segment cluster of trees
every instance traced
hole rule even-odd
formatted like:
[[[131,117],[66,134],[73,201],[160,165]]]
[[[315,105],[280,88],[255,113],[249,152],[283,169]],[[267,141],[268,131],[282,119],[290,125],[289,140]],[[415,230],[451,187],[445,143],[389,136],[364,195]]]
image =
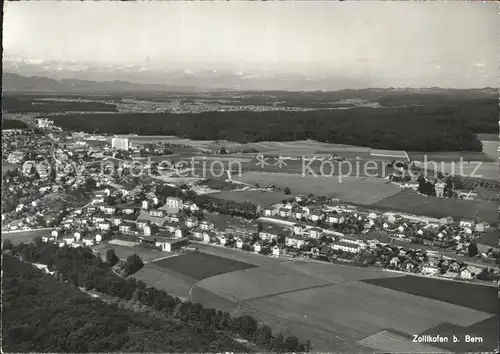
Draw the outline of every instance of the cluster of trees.
[[[7,129],[26,129],[28,128],[27,124],[20,120],[16,119],[2,119],[2,130]]]
[[[154,317],[147,313],[123,309],[113,303],[109,304],[91,297],[75,288],[72,284],[46,275],[32,266],[8,255],[3,256],[2,291],[2,343],[4,352],[73,352],[77,353],[92,352],[248,352],[245,347],[237,343],[225,334],[206,327],[190,327],[166,317]]]
[[[87,112],[118,112],[116,105],[102,102],[60,101],[56,101],[42,100],[35,97],[21,97],[7,96],[2,98],[3,109],[8,112],[15,113],[23,113],[34,112],[45,113],[89,111]]]
[[[226,336],[233,335],[238,335],[257,344],[260,348],[277,352],[285,352],[308,351],[311,347],[310,341],[300,342],[295,336],[286,337],[278,333],[274,334],[269,326],[260,326],[256,320],[249,316],[243,316],[232,318],[229,313],[214,309],[205,308],[200,304],[193,303],[189,301],[183,302],[179,299],[153,287],[148,287],[144,282],[131,278],[124,279],[114,275],[111,271],[111,266],[116,260],[112,253],[106,254],[106,262],[102,261],[100,255],[96,255],[88,248],[79,248],[59,247],[53,244],[43,244],[38,237],[35,242],[28,245],[22,244],[15,246],[4,242],[3,249],[27,262],[45,264],[51,270],[55,271],[54,276],[62,285],[66,282],[78,287],[82,287],[89,291],[93,290],[114,297],[142,304],[162,313],[167,317],[172,316],[180,320],[183,324],[196,332],[213,339],[220,338],[220,333]],[[77,307],[68,313],[75,320],[81,318],[74,312],[79,312],[81,308]],[[190,351],[191,347],[176,349],[180,351]],[[218,348],[212,351],[220,352],[226,349]],[[121,348],[109,347],[107,351]],[[165,347],[162,352],[169,351]],[[65,331],[66,336],[71,334]],[[164,338],[166,333],[161,333]]]
[[[375,108],[355,108],[344,110],[284,111],[252,112],[248,111],[232,112],[210,112],[182,114],[164,113],[90,114],[75,114],[69,119],[64,116],[51,116],[55,124],[68,130],[91,132],[98,128],[100,132],[119,134],[136,133],[146,135],[171,135],[198,140],[228,140],[242,142],[251,142],[267,140],[282,141],[309,139],[325,142],[365,146],[376,148],[416,151],[482,151],[482,145],[475,133],[469,126],[476,127],[477,113],[471,114],[470,107],[465,104],[453,103],[453,109],[446,106],[423,106]]]
[[[188,200],[196,204],[200,208],[212,213],[216,212],[222,214],[226,215],[243,217],[247,219],[255,219],[259,217],[259,209],[257,205],[249,202],[229,200],[221,199],[207,195],[199,195],[195,192],[191,190],[184,191],[178,188],[165,185],[157,187],[157,192],[162,198],[175,197]]]

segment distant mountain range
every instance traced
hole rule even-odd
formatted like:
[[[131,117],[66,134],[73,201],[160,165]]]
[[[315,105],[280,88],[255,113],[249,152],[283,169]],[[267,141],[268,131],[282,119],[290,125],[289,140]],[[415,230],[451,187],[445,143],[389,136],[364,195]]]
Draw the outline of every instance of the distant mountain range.
[[[211,70],[194,70],[188,69],[167,71],[162,69],[137,65],[107,65],[84,62],[65,62],[21,59],[22,58],[3,57],[3,71],[10,73],[26,76],[48,77],[55,80],[74,79],[101,82],[123,82],[159,85],[166,85],[165,89],[176,87],[214,91],[219,89],[240,90],[271,90],[312,91],[317,90],[330,91],[348,88],[357,89],[370,86],[369,83],[347,77],[310,77],[302,75],[277,73],[261,70],[255,70],[248,72],[224,70],[216,68]]]
[[[338,77],[334,78],[318,77],[314,78],[298,75],[258,72],[248,73],[214,69],[209,71],[195,71],[187,70],[167,71],[135,65],[101,65],[83,62],[63,62],[32,60],[3,57],[3,91],[70,93],[87,92],[179,92],[254,91],[333,91],[343,90],[381,92],[393,91],[414,92],[441,92],[450,90],[435,88],[414,89],[408,88],[375,88],[365,89],[371,84],[347,77]],[[498,90],[491,88],[472,90],[472,91],[496,94]]]

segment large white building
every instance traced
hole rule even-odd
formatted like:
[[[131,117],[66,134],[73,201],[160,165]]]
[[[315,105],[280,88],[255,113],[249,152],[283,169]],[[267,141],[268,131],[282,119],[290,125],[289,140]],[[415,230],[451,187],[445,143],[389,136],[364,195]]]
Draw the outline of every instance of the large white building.
[[[111,143],[113,149],[122,150],[128,150],[129,148],[129,139],[125,138],[113,138],[111,142]]]

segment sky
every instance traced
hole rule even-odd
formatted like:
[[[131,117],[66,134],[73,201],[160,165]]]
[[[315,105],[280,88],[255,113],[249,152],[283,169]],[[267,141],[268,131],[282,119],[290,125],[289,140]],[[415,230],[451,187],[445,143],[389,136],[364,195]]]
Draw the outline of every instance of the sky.
[[[220,69],[240,73],[263,72],[286,75],[300,75],[317,79],[346,78],[361,82],[371,87],[405,86],[420,87],[438,86],[460,88],[498,86],[499,30],[498,4],[475,2],[324,2],[263,2],[259,1],[211,2],[48,2],[17,2],[4,2],[4,17],[3,38],[4,56],[35,60],[82,61],[113,65],[136,65],[164,70],[183,70],[189,71]]]

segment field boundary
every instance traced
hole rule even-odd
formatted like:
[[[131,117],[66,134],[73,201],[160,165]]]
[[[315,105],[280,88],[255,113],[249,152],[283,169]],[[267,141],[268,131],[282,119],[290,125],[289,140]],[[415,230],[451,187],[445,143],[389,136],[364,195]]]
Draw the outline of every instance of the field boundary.
[[[496,287],[498,286],[494,283],[482,283],[457,279],[434,276],[430,276],[401,271],[389,269],[384,268],[383,271],[393,273],[418,277],[423,278],[433,279],[446,281],[453,282],[468,284],[474,285],[478,285],[492,287]]]
[[[35,229],[23,230],[5,231],[2,230],[1,233],[4,234],[8,234],[23,233],[32,232],[43,231],[52,230],[55,228],[41,228],[39,229]]]

